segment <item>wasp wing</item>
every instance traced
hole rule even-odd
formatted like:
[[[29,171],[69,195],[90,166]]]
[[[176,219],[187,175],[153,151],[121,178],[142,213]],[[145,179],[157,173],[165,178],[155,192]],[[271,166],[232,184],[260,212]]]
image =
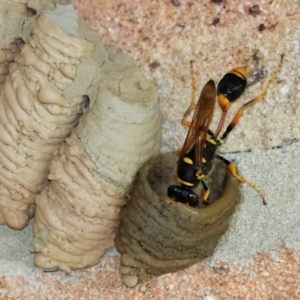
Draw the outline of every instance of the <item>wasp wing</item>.
[[[187,136],[181,151],[180,155],[181,159],[195,147],[194,151],[195,155],[195,167],[196,165],[198,175],[200,174],[202,166],[202,160],[208,131],[213,115],[216,99],[216,89],[214,81],[210,80],[205,85],[202,90],[197,104],[196,104],[194,113]]]

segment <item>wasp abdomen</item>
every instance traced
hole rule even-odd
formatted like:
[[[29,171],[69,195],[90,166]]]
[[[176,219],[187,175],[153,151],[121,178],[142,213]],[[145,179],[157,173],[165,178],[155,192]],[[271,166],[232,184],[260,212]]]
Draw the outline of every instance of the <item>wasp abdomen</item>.
[[[231,72],[226,74],[225,74],[223,78],[220,81],[217,87],[217,92],[218,96],[221,95],[225,96],[231,103],[241,96],[245,89],[247,82],[247,77],[241,72]]]
[[[197,207],[199,203],[199,196],[190,189],[183,186],[174,185],[170,185],[167,192],[169,197],[171,198],[177,202],[188,204],[193,207]]]

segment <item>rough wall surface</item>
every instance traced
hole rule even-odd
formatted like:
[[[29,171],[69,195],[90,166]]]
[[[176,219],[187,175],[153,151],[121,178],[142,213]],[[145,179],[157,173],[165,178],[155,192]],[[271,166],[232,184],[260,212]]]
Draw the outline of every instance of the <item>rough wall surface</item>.
[[[227,120],[228,123],[239,106],[259,94],[270,73],[278,64],[281,53],[286,55],[284,65],[263,101],[247,111],[222,148],[223,152],[245,151],[255,148],[264,149],[283,145],[286,141],[300,138],[298,122],[300,100],[297,59],[299,50],[299,1],[290,0],[249,2],[209,1],[164,1],[159,5],[155,1],[135,2],[124,0],[115,2],[97,1],[90,1],[90,5],[86,6],[84,1],[74,1],[76,7],[93,27],[105,43],[115,45],[133,57],[144,69],[159,87],[163,113],[163,151],[173,151],[182,145],[187,130],[179,123],[183,114],[187,108],[191,98],[191,83],[189,63],[193,59],[196,72],[197,96],[204,85],[210,78],[218,82],[225,73],[236,67],[246,65],[249,73],[249,85],[242,98],[232,105]],[[217,107],[211,128],[215,129],[219,120],[220,111]]]

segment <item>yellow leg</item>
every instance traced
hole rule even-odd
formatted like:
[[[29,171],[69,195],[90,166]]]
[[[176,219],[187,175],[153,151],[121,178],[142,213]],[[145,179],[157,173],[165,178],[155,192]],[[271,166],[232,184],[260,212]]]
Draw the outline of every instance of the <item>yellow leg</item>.
[[[182,124],[183,125],[189,127],[191,127],[191,122],[187,121],[183,118],[181,122]]]
[[[178,157],[180,157],[182,151],[182,147],[181,147],[179,148],[178,148],[176,152]]]
[[[227,114],[227,110],[225,110],[224,112],[223,110],[221,117],[217,128],[215,132],[215,133],[216,138],[219,134],[225,120],[225,118]]]
[[[262,199],[264,205],[266,205],[266,203],[265,198],[263,194],[254,184],[243,177],[237,174],[235,166],[232,162],[223,157],[219,155],[217,155],[217,159],[218,158],[223,161],[226,165],[231,174],[241,182],[245,183],[247,184],[259,194]]]
[[[204,181],[201,181],[201,182],[203,186],[204,191],[203,192],[203,202],[204,204],[208,204],[208,198],[210,193],[208,188],[206,184],[205,185]]]
[[[190,63],[190,71],[192,84],[192,88],[191,101],[189,106],[185,113],[184,114],[181,123],[186,126],[190,127],[191,124],[192,123],[185,120],[191,112],[192,111],[195,109],[196,105],[195,101],[196,91],[196,85],[195,74],[193,66],[193,60],[191,60]]]

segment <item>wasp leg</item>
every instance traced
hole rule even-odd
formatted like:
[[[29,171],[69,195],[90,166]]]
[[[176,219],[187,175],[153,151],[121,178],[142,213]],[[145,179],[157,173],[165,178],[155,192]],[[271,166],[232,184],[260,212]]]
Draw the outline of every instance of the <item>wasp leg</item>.
[[[208,131],[207,132],[209,136],[210,134],[211,138],[213,138],[215,140],[216,140],[216,136],[213,132],[212,130],[208,129]]]
[[[216,131],[215,134],[216,138],[218,136],[225,120],[225,118],[227,114],[227,112],[228,110],[224,111],[223,110],[221,117]]]
[[[201,181],[201,182],[203,186],[204,191],[203,192],[203,202],[204,204],[208,204],[208,200],[209,194],[210,193],[209,190],[208,186],[206,185],[204,181]]]
[[[237,174],[236,172],[236,168],[234,164],[230,161],[223,157],[224,156],[217,155],[217,158],[221,160],[226,164],[227,168],[233,176],[239,180],[241,182],[246,183],[258,193],[261,197],[264,205],[266,205],[266,203],[265,198],[263,194],[254,184],[243,177]]]
[[[218,136],[221,130],[231,103],[238,99],[243,93],[247,84],[248,74],[247,76],[247,71],[246,67],[239,67],[232,70],[223,76],[223,77],[219,82],[217,88],[217,96],[219,105],[222,110],[222,114],[216,132],[215,130],[215,135]]]
[[[179,148],[178,148],[176,152],[178,157],[180,157],[182,151],[182,147],[181,147]]]
[[[191,100],[190,104],[188,108],[184,114],[181,122],[182,124],[190,128],[191,122],[185,120],[190,113],[195,109],[196,105],[195,101],[196,91],[196,85],[195,74],[193,66],[193,60],[191,60],[190,63],[190,70],[192,85],[192,89]]]
[[[220,139],[222,141],[224,141],[228,135],[232,130],[235,126],[242,115],[245,108],[246,108],[262,100],[265,95],[265,94],[271,83],[274,79],[276,75],[281,68],[282,67],[283,59],[284,55],[281,55],[281,59],[279,64],[275,70],[273,72],[270,78],[266,83],[261,93],[258,95],[253,99],[241,106],[232,120],[225,131]]]
[[[191,108],[190,110],[188,109],[184,115],[181,121],[181,124],[185,126],[189,127],[191,126],[191,122],[184,119],[189,115],[190,111],[192,111],[195,107]],[[191,107],[190,105],[189,109]]]

